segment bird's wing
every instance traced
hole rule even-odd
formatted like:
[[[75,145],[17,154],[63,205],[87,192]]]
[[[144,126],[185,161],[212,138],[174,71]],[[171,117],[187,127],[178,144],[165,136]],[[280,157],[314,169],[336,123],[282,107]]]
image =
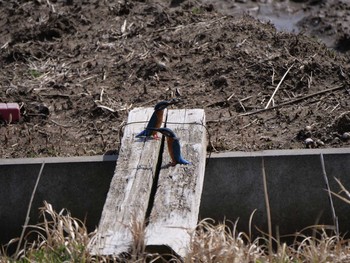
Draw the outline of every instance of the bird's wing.
[[[158,121],[158,117],[156,112],[154,111],[147,125],[147,128],[158,128],[160,127],[156,127]],[[146,129],[136,135],[136,137],[151,136],[151,135],[156,133],[155,131],[151,131]]]
[[[158,121],[158,117],[156,112],[153,112],[153,113],[148,123],[147,128],[158,128],[160,127],[156,127]]]

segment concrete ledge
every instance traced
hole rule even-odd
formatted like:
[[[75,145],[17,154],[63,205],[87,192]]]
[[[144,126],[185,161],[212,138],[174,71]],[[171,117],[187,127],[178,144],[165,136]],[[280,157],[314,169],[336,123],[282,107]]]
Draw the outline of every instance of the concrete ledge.
[[[28,158],[6,159],[1,159],[0,157],[0,166],[5,165],[14,165],[35,164],[40,164],[40,165],[44,162],[47,164],[51,164],[56,163],[54,164],[63,163],[73,163],[77,164],[81,163],[81,164],[85,163],[94,162],[103,162],[114,161],[114,163],[117,159],[117,155],[100,155],[98,156],[89,156],[67,157],[57,157],[35,158]]]
[[[274,229],[278,228],[281,235],[290,234],[316,223],[321,224],[333,224],[331,210],[320,160],[320,154],[323,154],[328,179],[332,191],[338,192],[339,188],[334,179],[336,176],[350,191],[350,148],[340,149],[279,150],[256,152],[234,152],[214,154],[207,161],[200,212],[200,219],[209,217],[221,222],[226,218],[233,222],[239,219],[238,230],[248,233],[248,224],[251,213],[256,209],[252,225],[267,232],[266,211],[264,197],[261,160],[264,158],[273,224]],[[49,201],[57,211],[63,208],[70,210],[73,216],[85,221],[91,232],[98,224],[109,186],[115,167],[117,156],[94,156],[92,157],[16,159],[0,159],[0,243],[6,243],[12,238],[19,236],[24,220],[31,194],[42,163],[45,160],[45,167],[37,190],[32,208],[31,223],[36,223],[38,219],[38,207],[42,206],[44,200]],[[339,219],[340,230],[344,233],[350,231],[350,206],[333,197],[336,213]]]
[[[322,170],[320,155],[323,154],[326,171],[331,191],[338,192],[340,188],[334,179],[336,176],[350,191],[350,147],[341,149],[279,150],[256,152],[233,152],[214,154],[207,164],[200,213],[202,217],[209,217],[221,221],[225,218],[234,221],[239,219],[238,229],[247,233],[249,229],[248,224],[252,212],[256,209],[252,226],[256,226],[267,233],[267,220],[263,186],[262,167],[262,158],[264,158],[273,227],[278,230],[280,235],[289,234],[315,224],[333,225],[330,203]],[[350,231],[350,206],[336,198],[332,198],[339,221],[340,231],[344,233]]]
[[[213,158],[223,158],[244,157],[250,157],[273,156],[284,156],[307,155],[317,155],[322,154],[326,155],[333,154],[350,154],[350,148],[331,148],[325,149],[319,148],[317,149],[300,149],[278,150],[267,150],[263,151],[245,152],[238,151],[234,152],[232,152],[212,153],[211,156]]]

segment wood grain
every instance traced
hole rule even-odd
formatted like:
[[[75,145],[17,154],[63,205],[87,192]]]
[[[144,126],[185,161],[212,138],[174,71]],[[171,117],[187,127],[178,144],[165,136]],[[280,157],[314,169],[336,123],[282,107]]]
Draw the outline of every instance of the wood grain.
[[[204,178],[207,141],[205,128],[201,124],[205,125],[205,117],[204,110],[198,109],[186,109],[184,110],[169,110],[167,120],[166,126],[174,131],[180,140],[182,154],[185,159],[192,163],[189,165],[183,165],[169,166],[170,158],[166,144],[165,144],[162,162],[162,167],[160,171],[157,190],[148,225],[146,229],[146,245],[150,247],[158,247],[158,250],[162,250],[161,246],[169,247],[172,251],[181,256],[185,256],[188,251],[190,242],[190,235],[195,228],[197,224],[200,202]]]
[[[142,229],[144,222],[149,200],[159,154],[160,140],[149,139],[147,140],[135,138],[135,135],[144,129],[153,112],[153,108],[136,108],[129,113],[128,120],[128,124],[125,128],[120,150],[115,171],[103,210],[98,229],[97,234],[90,246],[92,253],[103,255],[117,255],[123,252],[127,252],[134,244],[134,235]],[[146,121],[143,123],[130,123]]]

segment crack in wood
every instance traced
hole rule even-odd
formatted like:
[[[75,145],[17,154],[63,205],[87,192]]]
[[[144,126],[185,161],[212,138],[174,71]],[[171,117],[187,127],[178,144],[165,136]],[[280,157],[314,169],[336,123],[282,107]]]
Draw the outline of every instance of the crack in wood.
[[[126,127],[122,140],[122,144],[114,176],[108,193],[95,239],[88,245],[92,254],[109,255],[119,255],[128,251],[140,241],[145,243],[146,250],[154,248],[157,252],[167,248],[173,254],[183,257],[187,253],[190,240],[189,233],[195,229],[197,223],[204,176],[206,153],[206,135],[204,128],[193,123],[205,123],[205,115],[203,109],[167,110],[163,120],[164,127],[169,127],[180,137],[184,157],[191,161],[191,165],[181,165],[171,166],[163,164],[170,162],[170,155],[164,153],[167,149],[166,138],[162,135],[161,140],[136,140],[134,135],[144,128],[143,122],[149,119],[153,112],[153,108],[135,108],[129,113],[128,122],[133,124]],[[145,240],[140,240],[138,234],[143,233]]]
[[[147,226],[149,222],[149,220],[154,204],[155,197],[157,192],[159,177],[160,171],[162,167],[162,162],[164,150],[165,141],[165,137],[166,136],[162,135],[161,140],[161,144],[159,149],[159,153],[154,176],[153,182],[149,199],[148,205],[145,216],[145,225]],[[168,112],[166,112],[164,127],[166,127],[166,124]]]

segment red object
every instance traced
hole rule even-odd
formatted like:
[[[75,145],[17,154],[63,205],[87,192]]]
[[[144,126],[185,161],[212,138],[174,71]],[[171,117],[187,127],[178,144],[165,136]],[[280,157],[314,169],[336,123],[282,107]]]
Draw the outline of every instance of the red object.
[[[19,120],[20,116],[20,109],[18,104],[16,103],[0,103],[0,118],[4,120],[9,123],[14,122]]]

